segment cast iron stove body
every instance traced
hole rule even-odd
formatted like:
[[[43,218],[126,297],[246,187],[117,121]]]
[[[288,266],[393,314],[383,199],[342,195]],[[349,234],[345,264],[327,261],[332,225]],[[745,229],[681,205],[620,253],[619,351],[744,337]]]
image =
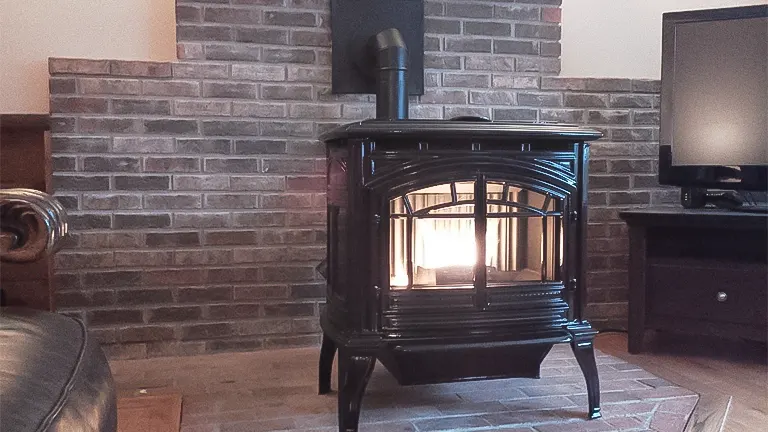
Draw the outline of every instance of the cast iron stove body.
[[[573,126],[476,121],[404,120],[369,120],[340,127],[321,137],[327,146],[328,214],[327,304],[321,319],[323,334],[319,379],[320,394],[329,392],[333,357],[338,348],[339,431],[357,431],[362,395],[377,359],[404,385],[518,377],[538,378],[541,362],[555,343],[570,343],[587,382],[590,418],[600,417],[598,376],[593,351],[594,329],[582,318],[586,297],[586,217],[588,141],[601,137],[599,132]]]

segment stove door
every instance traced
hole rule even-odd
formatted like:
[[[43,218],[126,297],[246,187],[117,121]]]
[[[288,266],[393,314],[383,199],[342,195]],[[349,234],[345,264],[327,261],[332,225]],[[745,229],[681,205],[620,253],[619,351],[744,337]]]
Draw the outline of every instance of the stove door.
[[[548,312],[562,314],[568,309],[563,297],[564,280],[568,280],[565,236],[570,195],[561,189],[529,185],[481,174],[473,177],[419,188],[390,198],[384,203],[389,224],[380,232],[387,237],[382,251],[388,259],[383,301],[384,327],[388,327],[386,315],[411,310],[430,311],[463,310],[469,312],[531,307],[535,304],[545,304]]]

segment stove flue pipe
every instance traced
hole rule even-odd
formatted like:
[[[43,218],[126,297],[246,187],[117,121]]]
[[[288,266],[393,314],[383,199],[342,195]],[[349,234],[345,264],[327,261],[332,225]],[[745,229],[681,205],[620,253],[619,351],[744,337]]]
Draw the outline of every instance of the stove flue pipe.
[[[372,37],[369,43],[371,48],[374,52],[376,60],[377,83],[376,104],[376,119],[394,120],[408,119],[407,71],[408,53],[406,44],[400,32],[393,27],[382,31]]]

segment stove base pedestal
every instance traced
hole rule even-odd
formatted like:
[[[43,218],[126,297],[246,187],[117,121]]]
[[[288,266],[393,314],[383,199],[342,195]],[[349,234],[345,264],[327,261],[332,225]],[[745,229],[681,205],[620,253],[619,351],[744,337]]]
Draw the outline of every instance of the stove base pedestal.
[[[553,343],[533,343],[519,344],[503,342],[485,342],[464,345],[422,344],[403,344],[397,343],[389,345],[379,353],[379,360],[401,385],[417,385],[443,383],[472,380],[515,378],[540,378],[540,364],[552,347]]]
[[[389,370],[402,385],[430,384],[470,380],[515,378],[540,378],[540,365],[554,344],[549,340],[518,342],[490,342],[459,344],[430,344],[386,343],[381,345],[346,347],[337,344],[329,335],[324,332],[319,363],[319,394],[328,394],[331,390],[331,380],[334,355],[338,350],[338,406],[339,432],[357,432],[362,399],[377,359]],[[560,341],[570,343],[576,359],[585,378],[589,405],[588,419],[596,419],[601,417],[598,373],[595,358],[593,340],[597,332],[586,321],[568,326],[567,331],[571,337]]]

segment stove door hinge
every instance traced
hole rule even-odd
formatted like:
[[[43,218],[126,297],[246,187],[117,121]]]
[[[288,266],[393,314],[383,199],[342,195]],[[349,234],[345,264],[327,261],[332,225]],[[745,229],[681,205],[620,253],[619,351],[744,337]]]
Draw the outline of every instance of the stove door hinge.
[[[373,224],[377,226],[379,226],[381,222],[381,216],[378,214],[374,214],[372,220]]]
[[[576,291],[576,290],[578,286],[578,280],[575,278],[571,279],[570,279],[567,286],[567,290],[570,291]]]
[[[573,209],[570,213],[570,220],[573,222],[577,222],[579,219],[579,215],[578,211],[574,210]]]

